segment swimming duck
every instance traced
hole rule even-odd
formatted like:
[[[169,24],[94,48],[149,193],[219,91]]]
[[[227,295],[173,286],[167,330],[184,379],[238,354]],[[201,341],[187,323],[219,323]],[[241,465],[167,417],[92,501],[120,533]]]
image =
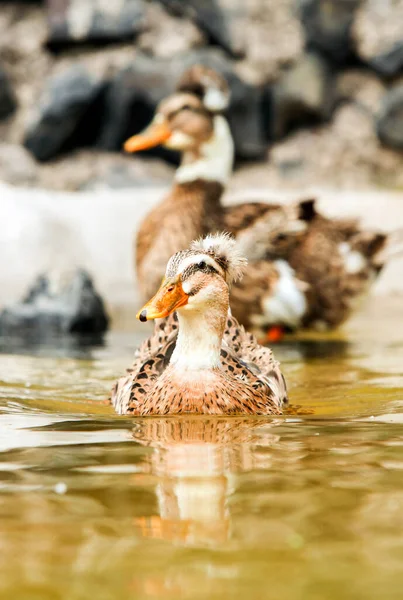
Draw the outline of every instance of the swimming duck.
[[[111,402],[119,414],[156,415],[186,413],[221,414],[281,414],[282,405],[287,401],[286,385],[278,363],[269,349],[261,346],[229,313],[229,286],[241,276],[247,261],[239,252],[233,239],[227,234],[217,234],[192,242],[187,250],[175,253],[168,262],[163,282],[154,297],[146,303],[137,316],[142,322],[158,318],[153,334],[137,351],[134,363],[128,374],[117,381],[113,389]]]
[[[344,322],[358,305],[358,299],[364,296],[384,264],[387,235],[362,231],[357,220],[329,219],[318,213],[313,199],[282,205],[253,202],[224,208],[221,203],[222,193],[232,171],[234,149],[230,130],[223,113],[229,102],[229,86],[214,70],[196,64],[183,75],[176,92],[161,102],[149,128],[125,142],[125,150],[133,152],[161,144],[182,152],[182,161],[175,174],[174,186],[166,198],[148,214],[139,229],[136,242],[136,265],[140,291],[148,298],[157,289],[168,257],[196,237],[219,229],[232,233],[249,261],[249,268],[241,282],[235,285],[231,297],[231,310],[237,319],[260,336],[269,331],[269,340],[281,335],[274,325],[292,329],[315,326],[324,329],[338,326]]]

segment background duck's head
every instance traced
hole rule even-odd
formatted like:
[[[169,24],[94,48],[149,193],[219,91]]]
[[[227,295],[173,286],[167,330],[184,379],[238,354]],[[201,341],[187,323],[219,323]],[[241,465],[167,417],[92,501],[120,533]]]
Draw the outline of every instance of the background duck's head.
[[[163,100],[158,106],[153,120],[145,130],[126,141],[124,148],[130,153],[160,145],[183,152],[190,150],[197,151],[201,144],[209,140],[214,130],[213,115],[205,107],[201,99],[192,93],[178,92]]]
[[[182,164],[176,175],[176,179],[181,182],[203,179],[225,182],[231,172],[234,152],[231,133],[227,122],[221,112],[227,108],[229,101],[229,89],[225,80],[213,70],[197,64],[184,73],[178,85],[175,93],[161,101],[157,108],[154,118],[148,127],[140,133],[128,139],[123,146],[127,152],[135,152],[161,145],[183,153]]]
[[[235,241],[227,234],[208,235],[203,239],[192,242],[189,249],[174,254],[168,262],[165,277],[157,293],[139,312],[137,316],[141,321],[166,317],[179,308],[187,313],[199,313],[216,309],[226,317],[229,300],[229,284],[241,277],[247,261],[239,252]]]

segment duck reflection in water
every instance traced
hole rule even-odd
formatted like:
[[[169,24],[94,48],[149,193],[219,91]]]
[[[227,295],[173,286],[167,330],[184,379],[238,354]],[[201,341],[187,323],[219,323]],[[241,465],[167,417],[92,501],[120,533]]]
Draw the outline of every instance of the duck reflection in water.
[[[148,517],[136,518],[136,524],[144,537],[163,539],[180,543],[189,546],[212,546],[229,540],[231,534],[229,498],[234,491],[237,474],[243,471],[268,468],[271,459],[268,454],[256,451],[256,445],[269,447],[280,440],[272,429],[283,420],[270,420],[256,417],[226,418],[195,416],[144,419],[137,422],[133,432],[136,442],[153,447],[153,452],[149,458],[148,470],[159,479],[156,491],[159,514]]]

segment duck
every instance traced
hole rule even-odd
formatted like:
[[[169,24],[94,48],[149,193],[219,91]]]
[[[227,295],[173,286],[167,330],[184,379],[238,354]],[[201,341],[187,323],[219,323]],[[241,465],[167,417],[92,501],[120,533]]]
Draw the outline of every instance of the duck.
[[[301,328],[332,329],[341,326],[359,306],[388,259],[389,237],[382,233],[363,230],[358,219],[327,218],[318,211],[316,199],[306,198],[287,205],[261,202],[248,202],[224,208],[220,200],[232,173],[234,156],[234,145],[229,125],[224,113],[230,102],[230,92],[227,82],[214,70],[202,65],[193,65],[179,80],[176,91],[159,104],[153,120],[147,129],[127,140],[124,147],[127,152],[135,152],[161,144],[182,153],[181,163],[175,174],[173,186],[167,196],[146,217],[140,225],[135,242],[135,261],[140,293],[145,298],[153,294],[158,287],[169,256],[198,236],[225,230],[234,236],[249,262],[249,267],[242,280],[234,285],[231,296],[232,315],[261,339],[276,341],[282,338],[284,330],[296,330]]]
[[[227,232],[209,235],[192,242],[187,249],[177,252],[169,259],[163,280],[157,293],[138,311],[137,318],[142,322],[156,320],[154,332],[137,350],[133,365],[115,384],[112,391],[111,402],[117,413],[137,415],[197,414],[228,415],[244,414],[277,415],[282,413],[282,407],[288,402],[286,383],[278,362],[269,348],[259,345],[255,337],[244,329],[229,312],[229,298],[230,286],[243,275],[247,261],[237,247],[235,240]]]

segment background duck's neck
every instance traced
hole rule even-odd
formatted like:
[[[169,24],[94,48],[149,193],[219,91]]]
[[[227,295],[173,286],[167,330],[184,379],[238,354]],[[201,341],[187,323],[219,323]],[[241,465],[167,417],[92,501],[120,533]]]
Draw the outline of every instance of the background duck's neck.
[[[228,307],[228,302],[226,307],[220,306],[216,308],[212,308],[204,312],[183,310],[178,312],[179,326],[178,338],[176,344],[176,346],[171,358],[170,364],[179,369],[184,370],[202,370],[218,368],[221,364],[220,353],[223,335],[225,326]]]
[[[184,153],[180,167],[176,170],[175,179],[177,183],[186,183],[197,180],[215,181],[225,185],[230,177],[233,168],[234,146],[230,129],[227,120],[222,115],[216,115],[213,120],[214,124],[214,130],[210,140],[201,145],[197,154],[191,153]]]

